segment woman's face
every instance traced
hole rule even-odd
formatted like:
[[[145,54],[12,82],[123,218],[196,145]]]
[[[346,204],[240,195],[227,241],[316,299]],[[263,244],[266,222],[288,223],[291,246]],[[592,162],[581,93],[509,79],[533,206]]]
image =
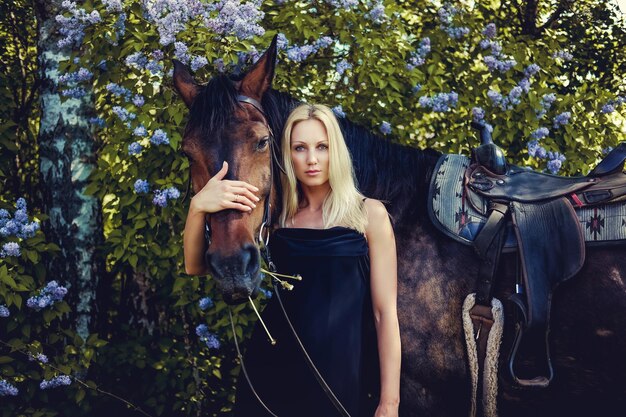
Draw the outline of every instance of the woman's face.
[[[315,119],[308,119],[297,123],[293,126],[291,134],[291,155],[296,177],[302,184],[311,187],[323,185],[329,181],[329,143],[325,127],[321,122]]]

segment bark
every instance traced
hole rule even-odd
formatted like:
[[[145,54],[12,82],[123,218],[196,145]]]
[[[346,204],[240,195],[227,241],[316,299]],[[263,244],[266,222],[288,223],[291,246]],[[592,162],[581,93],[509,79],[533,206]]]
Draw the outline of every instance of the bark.
[[[105,272],[104,263],[96,251],[103,239],[100,202],[95,198],[84,194],[89,174],[95,169],[96,151],[95,139],[88,121],[94,113],[93,96],[89,95],[79,99],[62,97],[58,88],[59,64],[70,59],[70,50],[58,48],[57,43],[60,38],[55,17],[61,10],[61,0],[35,0],[39,24],[39,60],[42,83],[40,94],[41,119],[39,133],[40,155],[40,177],[44,198],[44,210],[51,217],[43,226],[48,238],[62,248],[61,254],[47,266],[49,279],[56,279],[69,286],[70,303],[74,308],[76,331],[84,339],[88,338],[96,313],[96,289],[99,279]]]

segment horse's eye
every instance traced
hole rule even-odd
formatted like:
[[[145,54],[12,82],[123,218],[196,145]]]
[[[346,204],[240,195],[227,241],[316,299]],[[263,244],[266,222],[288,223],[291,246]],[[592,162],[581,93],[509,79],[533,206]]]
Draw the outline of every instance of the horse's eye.
[[[257,144],[257,150],[263,150],[268,146],[269,142],[269,137],[263,137]]]

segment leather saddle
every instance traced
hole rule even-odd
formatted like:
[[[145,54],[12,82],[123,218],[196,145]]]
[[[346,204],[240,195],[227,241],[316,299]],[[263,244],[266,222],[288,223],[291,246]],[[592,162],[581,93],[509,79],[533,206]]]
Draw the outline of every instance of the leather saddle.
[[[586,176],[564,177],[536,172],[508,164],[503,153],[492,141],[487,129],[474,125],[481,133],[482,145],[473,151],[470,164],[463,174],[463,196],[475,211],[488,218],[472,242],[481,261],[476,286],[476,304],[490,307],[493,287],[500,255],[507,240],[515,239],[519,264],[516,291],[511,300],[516,307],[516,335],[508,361],[510,374],[515,382],[522,386],[547,387],[554,376],[548,342],[550,309],[553,292],[558,285],[578,273],[585,260],[585,236],[576,209],[609,205],[626,201],[626,175],[623,171],[626,158],[626,143],[622,143],[607,155],[601,163]]]

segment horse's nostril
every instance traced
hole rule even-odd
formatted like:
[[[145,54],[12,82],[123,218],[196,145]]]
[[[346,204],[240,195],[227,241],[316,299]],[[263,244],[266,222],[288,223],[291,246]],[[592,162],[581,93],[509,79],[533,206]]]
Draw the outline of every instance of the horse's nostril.
[[[244,273],[249,276],[255,276],[259,268],[259,253],[257,247],[253,244],[248,243],[243,246],[242,251],[242,262]]]

